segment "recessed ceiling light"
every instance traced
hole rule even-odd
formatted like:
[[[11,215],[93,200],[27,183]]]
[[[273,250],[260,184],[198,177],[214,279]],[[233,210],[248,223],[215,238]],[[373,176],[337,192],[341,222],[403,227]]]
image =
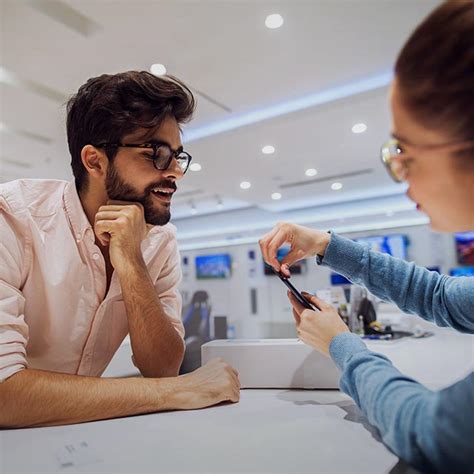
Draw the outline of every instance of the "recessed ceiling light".
[[[276,193],[272,193],[271,197],[273,200],[277,200],[281,199],[282,196],[281,193],[275,192]]]
[[[311,177],[316,176],[317,174],[317,170],[313,168],[310,168],[305,171],[306,176]]]
[[[196,171],[196,172],[201,170],[202,168],[202,166],[198,163],[192,163],[190,166],[190,170],[192,171]]]
[[[271,14],[266,17],[265,24],[267,28],[272,29],[276,29],[282,26],[284,21],[282,16],[279,14]]]
[[[342,183],[338,182],[336,182],[331,185],[331,189],[336,191],[337,190],[343,189],[341,188],[343,187]]]
[[[240,183],[240,188],[243,189],[249,189],[251,187],[251,183],[247,181],[244,181]]]
[[[265,154],[273,154],[275,152],[275,148],[271,145],[267,145],[262,148],[262,153]]]
[[[364,123],[357,123],[353,125],[352,130],[353,133],[358,134],[365,132],[367,129],[367,125]]]
[[[163,64],[155,63],[157,64],[153,64],[150,68],[150,72],[155,75],[158,76],[160,76],[166,74],[167,71],[165,66]]]

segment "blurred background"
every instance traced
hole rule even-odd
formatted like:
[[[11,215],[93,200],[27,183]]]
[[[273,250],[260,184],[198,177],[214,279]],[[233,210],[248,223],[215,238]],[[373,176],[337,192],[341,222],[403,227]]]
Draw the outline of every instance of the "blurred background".
[[[24,0],[1,0],[0,123],[0,181],[22,178],[72,179],[65,133],[65,102],[89,77],[133,69],[172,74],[186,82],[196,95],[198,105],[194,120],[184,128],[183,143],[193,158],[193,167],[179,184],[172,208],[172,222],[177,226],[184,278],[181,285],[187,331],[204,331],[205,337],[294,337],[295,331],[284,285],[264,268],[257,240],[278,221],[287,220],[361,239],[370,246],[444,273],[473,274],[473,234],[449,235],[430,232],[427,218],[405,197],[405,186],[392,182],[379,160],[379,149],[391,132],[387,94],[396,55],[415,25],[439,2],[427,0],[280,1]],[[320,293],[340,307],[349,303],[351,283],[308,260],[296,266],[292,280],[297,288]]]

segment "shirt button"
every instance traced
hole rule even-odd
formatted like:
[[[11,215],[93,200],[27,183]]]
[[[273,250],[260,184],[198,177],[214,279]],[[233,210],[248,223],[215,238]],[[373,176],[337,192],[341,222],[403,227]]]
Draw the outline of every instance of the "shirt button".
[[[97,253],[93,253],[92,257],[94,260],[98,260],[100,257],[99,253],[95,252]]]

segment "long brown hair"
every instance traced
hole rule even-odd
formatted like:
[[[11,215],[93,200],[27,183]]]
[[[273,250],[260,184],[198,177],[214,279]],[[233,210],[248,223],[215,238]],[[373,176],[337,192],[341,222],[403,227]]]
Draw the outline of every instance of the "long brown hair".
[[[414,31],[399,54],[395,67],[395,74],[403,102],[418,121],[429,128],[445,131],[455,141],[463,141],[474,140],[474,1],[449,0],[443,3],[430,14]],[[470,160],[474,166],[474,147],[463,152],[463,156],[470,156]]]

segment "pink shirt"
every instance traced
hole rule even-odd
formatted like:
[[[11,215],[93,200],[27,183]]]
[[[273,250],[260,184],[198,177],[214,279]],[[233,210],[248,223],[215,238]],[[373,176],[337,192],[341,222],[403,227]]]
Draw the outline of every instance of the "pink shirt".
[[[105,263],[100,250],[94,243],[94,233],[83,210],[74,183],[55,180],[18,180],[0,185],[0,382],[26,367],[70,374],[97,376],[102,374],[128,332],[127,317],[118,277],[113,274],[107,295]],[[166,313],[179,334],[184,338],[184,330],[181,319],[181,299],[177,287],[181,279],[180,261],[174,225],[168,225],[152,228],[142,243],[142,253],[157,293]]]

